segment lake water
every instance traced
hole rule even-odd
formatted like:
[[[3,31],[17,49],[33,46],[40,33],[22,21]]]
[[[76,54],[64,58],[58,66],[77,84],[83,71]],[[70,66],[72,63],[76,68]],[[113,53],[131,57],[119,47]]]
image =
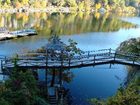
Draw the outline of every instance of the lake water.
[[[110,48],[115,49],[119,46],[120,43],[131,38],[135,38],[140,37],[140,17],[119,17],[113,16],[108,14],[102,15],[98,13],[94,14],[63,14],[55,13],[51,14],[43,13],[34,13],[30,14],[26,13],[21,13],[17,14],[0,14],[0,27],[6,27],[10,30],[14,30],[26,28],[33,28],[37,30],[38,34],[37,36],[27,37],[0,42],[0,55],[12,56],[18,53],[23,53],[29,50],[34,50],[43,46],[47,43],[48,38],[50,35],[52,30],[60,37],[63,42],[68,43],[68,39],[72,39],[78,43],[77,47],[83,50],[93,50]],[[104,65],[92,67],[88,67],[72,69],[69,71],[71,75],[69,82],[64,81],[64,85],[70,90],[70,94],[72,97],[72,105],[88,105],[87,99],[96,97],[101,98],[106,98],[115,94],[115,93],[122,83],[123,84],[127,77],[129,72],[127,66],[115,64],[110,67],[110,65]],[[42,76],[43,78],[43,73]]]

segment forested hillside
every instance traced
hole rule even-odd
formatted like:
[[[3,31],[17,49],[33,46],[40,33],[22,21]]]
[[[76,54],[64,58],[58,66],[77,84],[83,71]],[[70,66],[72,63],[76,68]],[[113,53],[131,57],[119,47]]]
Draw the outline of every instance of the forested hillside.
[[[125,12],[130,11],[128,12],[133,12],[140,9],[140,0],[1,0],[0,3],[0,8],[19,8],[23,7],[30,8],[44,8],[53,6],[54,7],[70,7],[73,9],[71,10],[78,11],[91,11],[89,10],[95,11],[99,11],[101,9],[103,11],[110,11]]]

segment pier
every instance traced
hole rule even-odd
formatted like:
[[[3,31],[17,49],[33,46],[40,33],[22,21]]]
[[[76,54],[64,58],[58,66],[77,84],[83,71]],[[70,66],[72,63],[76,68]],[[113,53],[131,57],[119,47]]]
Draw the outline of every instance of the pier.
[[[37,35],[37,34],[36,30],[32,29],[26,29],[15,31],[9,31],[4,28],[0,28],[1,29],[0,32],[0,41],[2,41],[16,38],[28,36]],[[4,31],[4,29],[5,29],[5,30]]]
[[[37,56],[33,57],[32,57],[20,55],[16,58],[16,61],[19,68],[25,68],[29,69],[34,68],[38,69],[42,68],[46,69],[47,68],[69,68],[67,69],[73,68],[84,67],[88,66],[92,66],[106,64],[110,63],[115,64],[121,64],[135,66],[139,66],[140,68],[140,56],[139,54],[118,52],[114,50],[110,49],[100,49],[102,50],[92,51],[87,51],[83,52],[80,56],[74,56],[71,58],[66,58],[62,60],[63,59],[54,59],[50,58],[44,53],[32,53]],[[13,69],[14,67],[14,59],[9,57],[2,57],[1,55],[1,68],[2,70],[7,69]]]

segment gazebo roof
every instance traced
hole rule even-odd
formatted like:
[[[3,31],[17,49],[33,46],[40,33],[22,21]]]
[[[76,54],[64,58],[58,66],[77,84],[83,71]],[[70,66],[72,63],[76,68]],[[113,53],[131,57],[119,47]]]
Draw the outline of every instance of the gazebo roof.
[[[47,46],[46,44],[46,50],[52,50],[57,51],[61,51],[65,50],[66,46],[59,38],[58,36],[54,35],[49,39]]]

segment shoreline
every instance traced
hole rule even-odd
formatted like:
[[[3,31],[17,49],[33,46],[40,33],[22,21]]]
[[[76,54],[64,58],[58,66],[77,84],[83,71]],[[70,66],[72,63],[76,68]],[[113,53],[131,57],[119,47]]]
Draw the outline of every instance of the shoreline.
[[[75,9],[72,10],[72,8],[66,7],[48,7],[46,8],[22,8],[16,9],[18,8],[6,9],[0,9],[0,13],[6,13],[4,12],[9,13],[17,13],[28,12],[32,12],[30,13],[35,12],[46,12],[50,13],[57,12],[68,13],[77,12],[77,10]],[[83,12],[92,12],[90,11],[80,11]]]
[[[30,12],[28,13],[40,12],[53,13],[57,12],[64,13],[74,13],[78,12],[89,13],[94,13],[95,12],[104,13],[102,14],[110,12],[111,13],[119,13],[132,14],[136,14],[140,12],[136,12],[132,11],[134,12],[130,11],[132,12],[121,11],[117,12],[116,10],[115,12],[110,10],[111,11],[107,10],[102,10],[102,8],[99,10],[98,11],[94,9],[87,10],[83,9],[82,10],[78,10],[78,8],[64,7],[56,7],[50,6],[52,7],[42,8],[23,8],[25,7],[21,8],[16,8],[4,9],[0,8],[0,13],[19,13]]]

